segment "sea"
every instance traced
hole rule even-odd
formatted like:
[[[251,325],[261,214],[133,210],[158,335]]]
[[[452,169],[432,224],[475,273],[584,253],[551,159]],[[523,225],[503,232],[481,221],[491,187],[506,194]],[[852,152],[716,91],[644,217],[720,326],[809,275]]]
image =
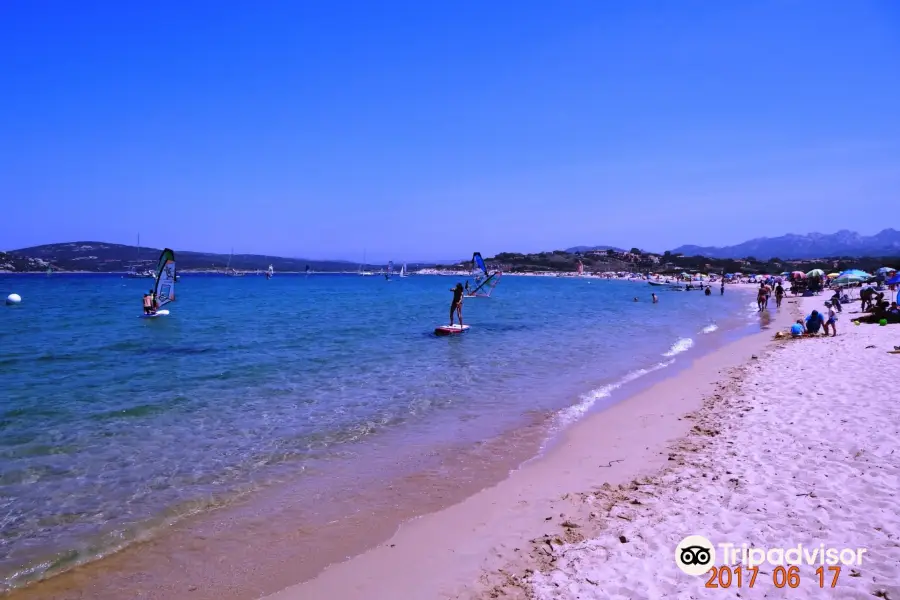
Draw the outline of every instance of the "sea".
[[[8,590],[101,558],[229,506],[255,506],[255,516],[282,490],[295,490],[291,504],[311,528],[364,511],[398,481],[406,482],[402,497],[390,496],[393,520],[420,511],[435,500],[415,492],[417,475],[426,471],[446,482],[467,481],[442,499],[490,484],[524,460],[546,450],[568,425],[615,402],[636,386],[684,367],[702,353],[760,328],[751,296],[738,292],[669,292],[640,283],[591,278],[503,276],[492,297],[466,299],[462,316],[471,329],[461,336],[436,337],[433,328],[448,322],[452,287],[464,277],[412,275],[408,278],[327,274],[230,277],[184,273],[167,317],[140,320],[142,297],[153,281],[98,274],[0,275],[0,295],[20,294],[21,305],[0,307],[0,590]]]

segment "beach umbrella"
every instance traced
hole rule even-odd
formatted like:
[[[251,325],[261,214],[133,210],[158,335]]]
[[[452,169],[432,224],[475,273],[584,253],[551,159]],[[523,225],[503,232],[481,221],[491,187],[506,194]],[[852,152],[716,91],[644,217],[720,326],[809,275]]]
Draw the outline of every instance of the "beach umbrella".
[[[791,278],[805,279],[806,278],[806,274],[802,272],[798,271],[795,271],[791,273]]]
[[[824,271],[821,269],[814,269],[806,273],[807,277],[824,277],[825,275]]]
[[[864,271],[857,269],[850,269],[844,271],[840,273],[839,277],[850,276],[855,276],[861,279],[868,279],[872,277],[872,275]]]
[[[900,284],[900,273],[899,273],[890,279],[888,279],[885,283],[889,285],[895,285]]]
[[[841,274],[835,279],[834,283],[838,285],[847,285],[855,283],[859,283],[867,281],[870,277],[867,275],[861,275],[854,273],[848,273],[846,272]]]
[[[831,273],[827,275],[830,278],[835,278],[839,276],[841,274],[837,273]]]
[[[875,271],[876,275],[888,275],[889,273],[896,272],[896,269],[888,267],[882,267]]]

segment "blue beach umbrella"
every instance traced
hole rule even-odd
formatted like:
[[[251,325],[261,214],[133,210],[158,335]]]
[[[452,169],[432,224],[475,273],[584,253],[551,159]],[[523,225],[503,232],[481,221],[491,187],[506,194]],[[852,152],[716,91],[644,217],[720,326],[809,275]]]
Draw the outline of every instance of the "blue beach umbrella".
[[[872,275],[864,271],[857,269],[850,269],[844,271],[839,274],[839,278],[846,276],[854,276],[865,279],[868,279],[872,277]]]

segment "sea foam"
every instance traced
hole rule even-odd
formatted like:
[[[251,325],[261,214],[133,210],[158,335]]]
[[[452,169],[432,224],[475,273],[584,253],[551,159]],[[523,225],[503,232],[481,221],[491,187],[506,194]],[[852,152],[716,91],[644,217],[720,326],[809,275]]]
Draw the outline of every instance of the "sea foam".
[[[676,355],[684,352],[688,350],[692,347],[694,342],[691,338],[680,338],[672,345],[668,352],[664,353],[663,356],[668,357],[672,357]]]
[[[571,424],[579,419],[590,410],[598,400],[609,397],[616,389],[645,375],[667,367],[674,363],[673,359],[649,367],[636,370],[627,374],[621,379],[611,384],[606,385],[591,391],[581,397],[580,402],[562,410],[558,414],[556,426],[561,427]]]

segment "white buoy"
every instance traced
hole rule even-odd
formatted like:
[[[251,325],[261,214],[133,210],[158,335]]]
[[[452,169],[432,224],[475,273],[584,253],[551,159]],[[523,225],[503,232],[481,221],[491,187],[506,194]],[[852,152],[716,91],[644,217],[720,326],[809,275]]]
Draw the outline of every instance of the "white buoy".
[[[14,293],[7,296],[6,300],[6,304],[9,305],[13,305],[21,303],[21,297],[17,294]]]

